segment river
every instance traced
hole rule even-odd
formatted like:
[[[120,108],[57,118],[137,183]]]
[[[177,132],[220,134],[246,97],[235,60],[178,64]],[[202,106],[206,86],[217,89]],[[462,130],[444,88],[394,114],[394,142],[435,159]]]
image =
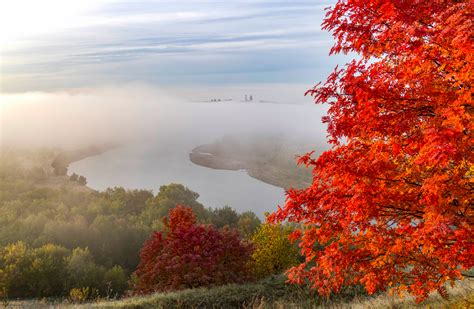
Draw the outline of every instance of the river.
[[[158,192],[160,186],[172,183],[180,183],[200,194],[199,201],[207,207],[221,207],[228,204],[239,212],[252,210],[262,219],[264,212],[274,211],[278,205],[283,205],[285,197],[283,189],[262,182],[247,175],[246,171],[232,171],[211,169],[193,164],[189,159],[189,154],[193,148],[201,144],[212,142],[226,134],[236,134],[254,132],[297,134],[303,132],[315,134],[317,140],[322,140],[324,129],[320,121],[320,110],[315,109],[314,105],[309,106],[282,104],[251,104],[222,102],[214,104],[210,103],[183,103],[180,109],[165,109],[156,114],[155,120],[144,117],[141,132],[147,131],[146,136],[119,148],[113,149],[100,155],[87,158],[69,165],[69,173],[75,172],[86,177],[90,187],[101,190],[115,186],[148,189]]]

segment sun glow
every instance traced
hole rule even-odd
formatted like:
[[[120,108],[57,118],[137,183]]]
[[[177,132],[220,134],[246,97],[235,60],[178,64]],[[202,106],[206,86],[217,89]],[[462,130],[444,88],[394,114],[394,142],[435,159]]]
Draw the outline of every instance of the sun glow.
[[[25,39],[31,39],[38,35],[50,33],[59,32],[65,29],[81,26],[87,19],[86,13],[96,10],[109,0],[77,0],[73,1],[55,0],[4,0],[0,2],[0,45],[2,48],[8,48],[10,44],[13,44]]]

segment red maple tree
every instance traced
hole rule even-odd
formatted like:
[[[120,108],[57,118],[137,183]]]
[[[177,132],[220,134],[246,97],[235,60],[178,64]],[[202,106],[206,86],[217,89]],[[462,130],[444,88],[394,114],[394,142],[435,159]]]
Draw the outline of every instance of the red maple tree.
[[[237,231],[227,229],[219,230],[211,225],[196,225],[196,217],[191,208],[179,205],[170,211],[168,218],[164,218],[165,230],[154,233],[151,239],[146,242],[140,253],[140,262],[135,274],[137,280],[134,287],[135,293],[144,294],[159,291],[168,291],[188,288],[245,282],[251,278],[249,263],[253,249],[252,245],[241,238]]]
[[[303,283],[307,278],[322,295],[339,290],[343,285],[362,283],[370,293],[391,287],[414,294],[419,302],[425,299],[429,292],[437,289],[443,295],[447,294],[444,284],[462,278],[461,271],[474,267],[473,250],[473,195],[474,175],[473,154],[472,51],[473,25],[472,1],[340,0],[327,13],[322,27],[332,32],[336,42],[330,53],[356,53],[360,56],[341,69],[337,67],[324,84],[319,84],[309,91],[317,103],[327,103],[331,106],[323,122],[328,123],[328,136],[333,147],[316,159],[306,153],[299,161],[313,168],[313,184],[304,190],[288,190],[286,204],[269,217],[270,221],[279,222],[287,220],[302,223],[303,229],[293,234],[293,239],[301,239],[301,249],[307,262],[289,270],[289,277],[292,282]]]

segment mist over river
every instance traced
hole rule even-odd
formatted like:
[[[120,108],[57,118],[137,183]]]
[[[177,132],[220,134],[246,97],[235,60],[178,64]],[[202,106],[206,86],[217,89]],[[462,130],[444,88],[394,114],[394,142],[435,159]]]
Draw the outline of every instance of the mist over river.
[[[70,171],[87,177],[89,186],[96,189],[104,189],[108,187],[121,186],[128,188],[142,188],[151,189],[156,193],[161,185],[172,183],[180,183],[200,194],[199,201],[208,207],[221,207],[227,204],[240,212],[250,210],[262,217],[264,212],[274,210],[278,204],[282,204],[284,200],[284,192],[281,188],[264,183],[251,177],[244,171],[232,171],[211,169],[193,164],[189,159],[188,152],[194,147],[189,139],[186,144],[184,143],[177,147],[164,141],[157,141],[155,145],[137,144],[112,150],[101,155],[87,158],[81,161],[73,163],[70,167]]]
[[[213,142],[229,134],[247,136],[267,134],[271,136],[285,136],[289,138],[306,138],[313,146],[324,143],[324,128],[320,121],[321,109],[313,105],[270,104],[262,103],[228,102],[214,103],[182,102],[161,109],[155,112],[151,110],[140,118],[133,124],[135,131],[137,126],[142,126],[140,138],[97,156],[90,157],[69,165],[69,173],[75,173],[86,176],[90,187],[101,190],[108,187],[121,186],[132,189],[136,188],[149,189],[156,193],[161,185],[172,183],[179,183],[200,194],[199,201],[207,207],[221,207],[228,204],[239,212],[252,210],[261,218],[265,212],[271,212],[284,203],[285,196],[282,188],[267,184],[248,176],[245,170],[238,171],[216,170],[196,165],[189,160],[189,154],[195,146]]]

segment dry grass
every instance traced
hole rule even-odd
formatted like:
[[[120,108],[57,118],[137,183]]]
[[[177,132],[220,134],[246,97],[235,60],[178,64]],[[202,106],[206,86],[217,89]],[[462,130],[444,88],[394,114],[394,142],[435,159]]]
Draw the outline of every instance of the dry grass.
[[[320,300],[318,304],[311,303],[306,299],[300,298],[292,300],[277,300],[267,301],[263,298],[257,299],[247,306],[241,306],[241,308],[264,309],[285,309],[289,308],[293,309],[308,308],[351,308],[355,309],[364,308],[395,308],[399,309],[406,308],[444,308],[448,309],[474,308],[474,280],[466,280],[456,284],[453,288],[447,288],[450,296],[449,299],[444,299],[437,293],[432,293],[427,300],[418,305],[411,296],[406,296],[402,298],[395,296],[390,296],[386,293],[373,297],[356,296],[353,300],[344,302],[338,301],[330,301]],[[186,298],[197,296],[193,294],[200,291],[194,290],[188,290],[186,291],[163,294],[155,294],[150,296],[129,298],[118,301],[100,301],[96,303],[92,303],[80,305],[72,305],[66,302],[51,302],[38,300],[28,301],[12,301],[5,307],[0,302],[0,308],[81,308],[167,308],[236,308],[235,304],[231,306],[227,307],[221,304],[214,306],[186,306]],[[201,297],[205,299],[207,294],[219,292],[217,290],[228,289],[225,287],[208,290],[210,292],[201,291]],[[182,299],[184,302],[178,302],[158,301],[166,298],[170,298]],[[220,296],[238,298],[240,295],[225,295],[225,293]],[[231,289],[227,292],[238,292],[238,289]],[[181,303],[181,306],[174,306]]]
[[[398,295],[390,296],[388,292],[374,297],[357,297],[349,302],[342,302],[330,303],[323,305],[314,307],[297,304],[299,303],[283,302],[265,303],[264,301],[259,304],[255,304],[252,308],[270,308],[274,309],[299,308],[331,308],[335,309],[344,308],[359,309],[374,308],[395,308],[399,309],[406,308],[444,308],[448,309],[465,308],[474,308],[474,280],[467,279],[459,282],[453,287],[448,289],[449,299],[443,299],[439,293],[435,292],[430,295],[427,300],[421,303],[416,303],[414,297],[407,295],[400,297]]]

